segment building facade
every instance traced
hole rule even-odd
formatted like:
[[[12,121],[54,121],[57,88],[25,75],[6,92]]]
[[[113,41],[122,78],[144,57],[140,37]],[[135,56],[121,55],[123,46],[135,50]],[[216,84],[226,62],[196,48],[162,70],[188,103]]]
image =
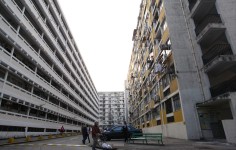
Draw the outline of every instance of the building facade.
[[[129,107],[130,122],[138,128],[142,128],[144,132],[162,132],[164,136],[185,139],[218,138],[226,138],[228,142],[236,143],[235,133],[236,121],[236,102],[235,91],[236,75],[235,70],[236,38],[236,17],[234,12],[236,4],[235,0],[165,0],[143,0],[141,3],[137,26],[133,33],[133,46],[130,64],[127,78],[128,84],[126,88],[129,89]]]
[[[103,127],[104,128],[108,128],[114,125],[122,125],[125,120],[125,115],[126,117],[125,110],[126,110],[125,107],[124,92],[98,92],[99,98],[99,125]]]
[[[79,132],[81,124],[87,124],[92,125],[94,121],[98,119],[98,95],[94,85],[66,22],[59,4],[56,0],[1,0],[0,3],[0,138],[16,137],[21,136],[51,134],[55,133],[63,126],[66,132]]]

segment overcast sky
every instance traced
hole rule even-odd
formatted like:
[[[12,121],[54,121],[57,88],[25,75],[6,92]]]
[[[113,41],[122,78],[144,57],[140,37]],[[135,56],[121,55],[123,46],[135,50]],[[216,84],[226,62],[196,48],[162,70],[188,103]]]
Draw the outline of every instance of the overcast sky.
[[[132,45],[133,47],[132,37],[133,29],[135,29],[137,24],[137,20],[139,12],[139,6],[142,0],[58,0],[65,17],[68,25],[70,29],[81,54],[84,60],[88,70],[98,92],[99,91],[124,91],[124,80],[126,79],[128,71],[129,63],[131,57]]]

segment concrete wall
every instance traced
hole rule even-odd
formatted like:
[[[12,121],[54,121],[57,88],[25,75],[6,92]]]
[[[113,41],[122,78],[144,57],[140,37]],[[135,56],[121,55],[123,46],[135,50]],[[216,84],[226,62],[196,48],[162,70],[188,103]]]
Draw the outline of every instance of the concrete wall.
[[[222,122],[224,129],[227,141],[230,143],[232,143],[236,144],[236,92],[232,93],[230,95],[230,106],[233,118],[232,120],[222,120]]]
[[[186,128],[185,124],[183,122],[180,122],[176,123],[171,123],[169,124],[156,126],[148,128],[144,128],[142,129],[144,133],[163,133],[164,138],[165,137],[169,137],[181,139],[187,139],[187,135]]]
[[[226,0],[217,0],[216,2],[216,6],[219,14],[220,14],[222,20],[226,28],[226,35],[228,40],[231,45],[232,50],[235,55],[236,53],[236,42],[235,44],[236,38],[236,5],[236,1],[234,0],[227,0],[227,3]]]
[[[196,108],[195,107],[197,102],[201,102],[206,99],[210,99],[209,82],[208,77],[204,72],[203,68],[203,64],[201,56],[202,54],[200,47],[196,41],[196,36],[194,30],[195,26],[192,20],[189,16],[190,12],[189,11],[188,4],[186,0],[165,0],[164,5],[166,12],[166,18],[170,33],[170,38],[172,45],[175,66],[178,80],[178,84],[179,88],[184,120],[186,125],[188,139],[198,139],[202,137]],[[181,135],[180,131],[177,130],[175,133]]]
[[[235,119],[233,120],[222,120],[222,122],[224,129],[227,141],[227,142],[236,144],[236,121]]]
[[[204,139],[213,139],[214,138],[213,135],[212,130],[202,130],[202,135]]]
[[[228,41],[230,43],[234,56],[236,53],[236,42],[235,44],[236,38],[236,1],[234,0],[227,0],[227,4],[225,0],[217,0],[216,2],[216,6],[219,14],[220,14],[222,20],[226,28],[226,34]],[[227,141],[231,143],[236,143],[236,93],[231,93],[230,96],[231,97],[230,102],[230,106],[233,118],[232,120],[222,120],[222,122],[224,129]]]
[[[236,119],[236,92],[230,94],[231,101],[230,102],[230,106],[233,118],[234,118],[235,121]]]
[[[17,138],[21,137],[32,136],[45,135],[58,134],[58,132],[27,132],[29,133],[21,132],[0,132],[0,139],[5,139],[14,137]]]

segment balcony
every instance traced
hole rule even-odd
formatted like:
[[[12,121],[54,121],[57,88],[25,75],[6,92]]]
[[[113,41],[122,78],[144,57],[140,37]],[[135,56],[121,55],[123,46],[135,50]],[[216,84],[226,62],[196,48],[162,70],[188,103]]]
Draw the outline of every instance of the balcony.
[[[215,44],[208,49],[204,54],[203,52],[202,60],[203,58],[203,62],[205,65],[212,61],[213,59],[220,55],[231,55],[232,53],[231,48],[229,44],[222,43],[218,43],[216,44]]]
[[[211,62],[206,65],[205,66],[205,72],[207,72],[209,74],[219,74],[225,71],[225,70],[235,72],[236,62],[236,56],[234,55],[218,55],[220,56],[215,57]]]
[[[207,15],[211,10],[211,8],[215,6],[215,1],[217,0],[189,0],[189,8],[191,12],[191,17],[196,18],[201,18]]]
[[[224,25],[220,23],[221,24],[217,23],[209,23],[208,25],[204,27],[197,37],[197,42],[201,44],[201,45],[205,45],[205,46],[213,44],[216,39],[217,39],[224,34],[225,30],[225,26]]]
[[[222,23],[220,16],[221,15],[215,14],[210,14],[212,15],[208,15],[202,19],[198,25],[196,25],[195,32],[197,36],[198,36],[205,27],[209,24],[215,23],[217,24]]]

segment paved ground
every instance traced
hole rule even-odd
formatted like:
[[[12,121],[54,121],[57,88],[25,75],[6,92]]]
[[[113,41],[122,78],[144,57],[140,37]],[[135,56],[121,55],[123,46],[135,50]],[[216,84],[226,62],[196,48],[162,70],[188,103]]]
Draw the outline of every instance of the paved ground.
[[[124,142],[120,140],[113,140],[108,142],[108,143],[113,145],[113,146],[118,148],[118,150],[193,150],[191,149],[200,150],[207,150],[211,149],[218,150],[236,150],[236,146],[225,143],[220,142],[192,141],[183,140],[175,139],[171,139],[167,138],[169,139],[164,139],[164,146],[159,145],[152,142],[148,145],[137,142],[134,144],[124,144]],[[75,136],[56,139],[26,143],[20,144],[16,144],[4,146],[0,146],[0,150],[90,150],[92,149],[87,142],[84,146],[81,141],[82,139],[81,135],[78,136]]]

